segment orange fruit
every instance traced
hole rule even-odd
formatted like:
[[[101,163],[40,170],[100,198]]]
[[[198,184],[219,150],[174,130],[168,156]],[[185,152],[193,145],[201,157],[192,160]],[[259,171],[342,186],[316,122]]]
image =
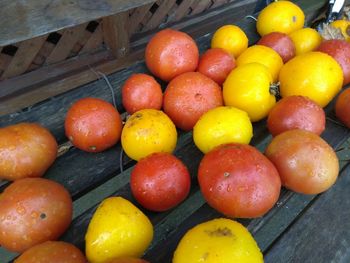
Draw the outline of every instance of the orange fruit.
[[[320,34],[314,29],[310,28],[303,28],[298,30],[297,30],[289,34],[289,36],[292,40],[294,44],[296,52],[296,56],[310,51],[316,50],[321,43],[322,42],[322,38]]]

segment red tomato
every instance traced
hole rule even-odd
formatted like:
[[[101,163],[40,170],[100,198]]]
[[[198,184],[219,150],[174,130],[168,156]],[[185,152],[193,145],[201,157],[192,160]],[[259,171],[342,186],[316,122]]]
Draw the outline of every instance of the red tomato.
[[[209,205],[220,212],[230,217],[249,218],[261,216],[270,210],[277,201],[280,193],[281,183],[278,173],[275,167],[265,156],[252,146],[240,144],[226,144],[216,148],[205,155],[200,164],[198,172],[198,179],[201,191]]]
[[[331,146],[320,137],[312,132],[297,129],[295,130],[290,130],[280,134],[272,139],[266,150],[266,155],[275,165],[280,175],[282,183],[285,187],[296,192],[306,194],[317,194],[325,191],[333,185],[337,178],[339,170],[339,165],[337,157]]]
[[[191,181],[190,175],[185,165],[178,159],[174,156],[168,153],[154,153],[140,160],[133,169],[130,180],[131,191],[138,202],[144,207],[150,210],[157,211],[164,211],[175,207],[185,199],[189,193]]]
[[[155,109],[160,110],[162,106],[162,102],[163,96],[160,84],[151,76],[146,74],[134,74],[129,78],[127,80],[122,88],[122,101],[123,105],[128,113],[131,114],[142,109]]]
[[[282,99],[273,107],[268,116],[267,122],[267,126],[272,135],[275,136],[285,131],[295,129],[300,129],[307,130],[316,134],[320,135],[324,131],[326,119],[324,110],[318,104],[311,100],[306,97],[300,96],[290,96]]]
[[[150,263],[147,261],[142,259],[136,258],[120,258],[107,262],[110,263]]]
[[[148,68],[154,75],[165,81],[169,81],[180,74],[187,72],[195,71],[198,65],[199,53],[198,48],[194,40],[186,33],[171,29],[164,29],[155,34],[147,45],[145,53],[145,61]]]
[[[271,48],[275,50],[281,57],[284,63],[288,62],[288,61],[296,55],[296,51],[294,43],[290,37],[286,34],[279,32],[272,32],[268,34],[263,36],[257,43],[259,45],[263,45]]]
[[[55,160],[57,155],[57,143],[54,137],[48,130],[37,124],[31,123],[22,123],[14,125],[8,126],[0,129],[0,178],[8,180],[14,180],[27,177],[38,177],[42,176]]]
[[[349,88],[345,90],[337,97],[335,108],[335,113],[338,119],[345,124],[345,126],[349,128],[350,130],[350,88]]]
[[[53,181],[42,178],[25,178],[17,180],[5,189],[0,198],[0,245],[7,249],[12,251],[21,252],[35,245],[45,241],[57,239],[68,227],[72,218],[72,201],[68,192],[63,186]]]
[[[326,53],[334,58],[340,65],[342,69],[344,77],[343,85],[346,85],[350,83],[350,43],[345,40],[335,39],[331,40],[324,40],[318,48],[318,52],[319,51]]]
[[[223,105],[222,91],[219,85],[209,78],[198,72],[187,72],[173,79],[168,85],[164,93],[163,108],[165,113],[170,117],[177,127],[187,131],[192,129],[200,117],[209,110]]]
[[[68,111],[65,121],[65,129],[66,135],[75,147],[88,152],[100,152],[116,144],[119,140],[121,135],[122,125],[121,117],[116,109],[109,103],[103,100],[95,98],[83,98],[74,103]]]
[[[59,241],[46,241],[46,242],[36,245],[28,249],[15,260],[14,263],[51,263],[49,262],[56,263],[85,263],[87,262],[82,252],[77,248],[73,245],[65,242]]]
[[[222,49],[218,48],[214,48],[208,50],[201,56],[198,67],[197,71],[214,80],[217,84],[222,85],[228,75],[231,71],[236,66],[235,59],[229,53]]]

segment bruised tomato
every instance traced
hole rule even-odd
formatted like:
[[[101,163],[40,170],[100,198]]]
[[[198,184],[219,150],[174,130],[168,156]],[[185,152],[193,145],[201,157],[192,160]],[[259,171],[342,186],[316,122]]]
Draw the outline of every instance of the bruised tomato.
[[[57,239],[68,227],[72,218],[72,200],[67,190],[62,185],[50,180],[42,178],[25,178],[17,180],[5,189],[0,198],[0,245],[5,248],[12,251],[21,252],[35,245],[45,241]]]
[[[133,74],[125,83],[122,88],[122,101],[123,105],[128,113],[131,114],[142,109],[155,109],[160,110],[162,106],[162,102],[163,96],[160,84],[151,76],[146,74],[138,73],[140,74]]]
[[[261,216],[270,210],[277,201],[280,193],[281,183],[278,173],[275,167],[265,156],[252,146],[241,144],[225,144],[218,147],[206,154],[200,163],[198,173],[198,178],[201,191],[210,206],[229,217],[250,218]]]
[[[198,72],[189,72],[180,75],[172,80],[167,87],[164,94],[163,107],[164,111],[171,119],[177,127],[186,131],[191,130],[202,115],[209,110],[223,105],[222,91],[219,85],[209,78]]]
[[[8,126],[0,129],[0,178],[8,180],[14,180],[27,177],[38,177],[42,176],[55,160],[57,155],[57,142],[51,133],[45,128],[37,124],[31,123],[22,123],[14,125]]]
[[[290,96],[282,99],[272,108],[268,116],[267,122],[267,126],[272,135],[275,136],[285,131],[295,129],[300,129],[307,130],[316,134],[320,135],[324,131],[326,119],[324,110],[317,104],[311,100],[306,97],[300,96]]]
[[[65,121],[65,129],[66,135],[75,147],[88,152],[100,152],[116,144],[119,140],[121,135],[122,125],[121,117],[118,112],[113,106],[113,105],[103,100],[95,98],[83,98],[74,103],[68,111]]]
[[[197,71],[214,80],[217,84],[222,85],[228,75],[235,66],[235,60],[233,56],[232,56],[226,51],[220,48],[214,48],[208,50],[201,56],[198,67]]]
[[[284,132],[273,138],[266,150],[266,155],[275,165],[279,173],[283,185],[287,188],[296,192],[306,194],[318,194],[325,191],[333,185],[337,178],[339,170],[339,164],[338,159],[332,147],[319,136],[311,132],[303,130],[296,129]]]
[[[191,182],[190,175],[185,165],[177,158],[173,155],[168,153],[154,153],[140,160],[136,165],[131,174],[130,183],[132,193],[138,202],[144,207],[153,211],[164,211],[173,208],[183,201],[187,196],[189,192]]]
[[[271,48],[277,52],[281,57],[283,61],[283,63],[285,63],[295,56],[296,51],[295,48],[294,44],[291,38],[286,34],[279,32],[271,32],[271,33],[264,35],[257,43],[258,45],[262,45],[267,46]]]
[[[199,53],[198,48],[194,40],[186,33],[171,29],[164,29],[154,35],[147,45],[145,53],[145,61],[148,68],[154,75],[165,81],[169,81],[180,74],[187,72],[195,71],[198,65]]]
[[[78,248],[71,244],[65,242],[59,241],[46,241],[46,242],[36,245],[27,250],[16,259],[13,263],[51,263],[49,262],[58,263],[85,263],[87,262],[82,252]]]
[[[326,53],[334,58],[340,65],[342,69],[344,77],[343,85],[346,85],[350,83],[350,43],[345,40],[335,39],[331,39],[333,40],[326,40],[322,42],[318,48],[318,52],[319,51]]]
[[[349,128],[350,130],[350,88],[349,88],[345,90],[337,97],[335,108],[335,113],[337,117],[341,122],[345,124],[345,126]]]

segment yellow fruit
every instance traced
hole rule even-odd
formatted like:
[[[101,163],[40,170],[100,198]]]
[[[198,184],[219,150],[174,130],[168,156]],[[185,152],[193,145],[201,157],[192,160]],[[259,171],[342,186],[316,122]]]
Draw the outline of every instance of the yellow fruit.
[[[322,107],[326,106],[342,88],[343,78],[342,70],[338,63],[330,56],[321,52],[309,52],[304,54],[297,56],[289,61],[282,67],[279,78],[280,82],[280,92],[282,97],[292,96],[293,95],[299,95],[308,97],[317,103]]]
[[[270,93],[270,86],[272,82],[271,75],[265,66],[257,63],[250,63],[238,67],[231,71],[231,72],[226,79],[223,85],[223,96],[225,105],[235,107],[247,112],[249,117],[252,122],[258,121],[266,117],[276,102],[275,96]]]
[[[153,109],[145,109],[136,112],[128,119],[122,131],[121,140],[122,147],[127,155],[134,160],[138,160],[152,153],[159,152],[167,152],[171,153],[175,148],[177,141],[177,132],[175,126],[169,117],[164,112]]]
[[[288,34],[303,27],[304,26],[305,16],[303,12],[300,7],[293,3],[289,1],[275,1],[270,4],[261,11],[257,19],[257,23],[256,24],[258,33],[262,36],[272,32],[280,32]]]
[[[118,257],[140,257],[149,246],[153,238],[153,226],[147,217],[135,206],[129,201],[121,197],[111,197],[106,199],[99,205],[90,222],[88,228],[85,238],[86,244],[86,255],[89,262],[94,263],[105,262]]]
[[[210,110],[204,114],[203,114],[194,127],[193,132],[193,137],[195,145],[205,154],[217,146],[228,143],[236,143],[249,144],[250,141],[253,135],[253,130],[252,125],[246,112],[233,107],[226,106],[222,106]]]
[[[250,63],[259,63],[267,67],[267,68],[271,74],[273,79],[273,81],[277,81],[279,72],[281,68],[283,65],[283,61],[279,54],[271,48],[266,46],[260,45],[254,45],[245,50],[238,58],[236,62],[238,67],[239,66]]]
[[[229,219],[219,218],[198,225],[188,231],[180,241],[175,251],[172,263],[192,263],[196,262],[215,263],[263,263],[263,256],[255,240],[246,228],[238,222]]]
[[[336,20],[332,22],[329,24],[336,28],[340,28],[343,36],[344,36],[347,41],[350,41],[350,21],[346,20]]]
[[[230,54],[236,58],[248,47],[248,39],[245,33],[238,26],[232,25],[226,25],[221,27],[215,32],[211,41],[211,48],[221,48],[225,50],[230,53]]]
[[[322,42],[322,38],[320,34],[314,29],[310,28],[302,28],[291,33],[289,36],[292,40],[295,46],[296,54],[297,55],[303,54],[310,51],[316,50],[321,43]]]

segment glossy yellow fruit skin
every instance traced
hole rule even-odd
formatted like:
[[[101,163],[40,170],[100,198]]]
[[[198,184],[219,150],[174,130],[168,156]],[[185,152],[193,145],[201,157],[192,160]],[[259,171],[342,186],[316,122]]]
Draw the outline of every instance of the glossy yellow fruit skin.
[[[233,106],[247,112],[252,122],[258,121],[266,117],[276,102],[275,96],[270,93],[270,86],[272,82],[272,79],[270,74],[266,67],[257,63],[250,63],[238,67],[231,71],[231,72],[226,79],[223,85],[223,92],[224,104],[228,106]]]
[[[89,262],[94,263],[106,262],[112,259],[122,257],[140,257],[149,246],[153,238],[153,226],[147,217],[135,206],[129,201],[121,197],[111,197],[104,200],[97,209],[90,222],[88,228],[85,238],[86,244],[86,255]]]
[[[313,51],[297,56],[289,61],[282,67],[279,78],[280,82],[280,92],[282,97],[297,95],[305,96],[318,103],[321,107],[325,107],[335,96],[342,88],[343,78],[342,70],[338,63],[330,56],[321,52],[315,52]]]
[[[270,73],[272,77],[274,82],[276,82],[278,78],[278,75],[280,70],[283,65],[283,61],[279,54],[275,51],[272,48],[261,45],[253,45],[244,51],[238,58],[236,62],[238,67],[239,66],[251,63],[258,63],[263,65],[266,66]]]
[[[193,137],[195,145],[204,153],[208,152],[219,145],[229,143],[236,143],[249,144],[250,141],[253,135],[253,129],[252,124],[246,112],[243,111],[234,107],[226,106],[222,106],[210,110],[204,114],[203,114],[194,127],[193,132]]]
[[[198,225],[188,231],[180,241],[175,251],[172,263],[192,263],[196,262],[215,263],[263,263],[263,256],[255,240],[244,226],[233,220],[222,218],[218,218]]]
[[[168,152],[170,153],[175,149],[177,141],[177,134],[176,127],[168,116],[163,111],[152,109],[145,109],[136,112],[127,120],[122,131],[121,140],[122,147],[127,155],[134,160],[138,160],[152,153],[159,152]]]
[[[340,28],[342,33],[342,34],[349,43],[350,41],[350,21],[346,20],[336,20],[330,23],[333,27]]]
[[[262,10],[258,16],[256,25],[258,33],[262,36],[272,32],[280,32],[288,34],[303,27],[305,20],[305,16],[301,8],[295,4],[289,1],[275,1],[270,4]]]
[[[230,53],[230,54],[236,58],[248,47],[248,39],[244,31],[237,26],[233,25],[226,25],[221,27],[215,32],[211,41],[211,48],[221,48],[225,50]]]
[[[289,36],[292,40],[295,46],[296,51],[296,55],[304,54],[304,53],[312,51],[317,49],[321,43],[322,42],[322,38],[320,34],[314,29],[310,28],[304,28],[297,30],[289,34]]]

